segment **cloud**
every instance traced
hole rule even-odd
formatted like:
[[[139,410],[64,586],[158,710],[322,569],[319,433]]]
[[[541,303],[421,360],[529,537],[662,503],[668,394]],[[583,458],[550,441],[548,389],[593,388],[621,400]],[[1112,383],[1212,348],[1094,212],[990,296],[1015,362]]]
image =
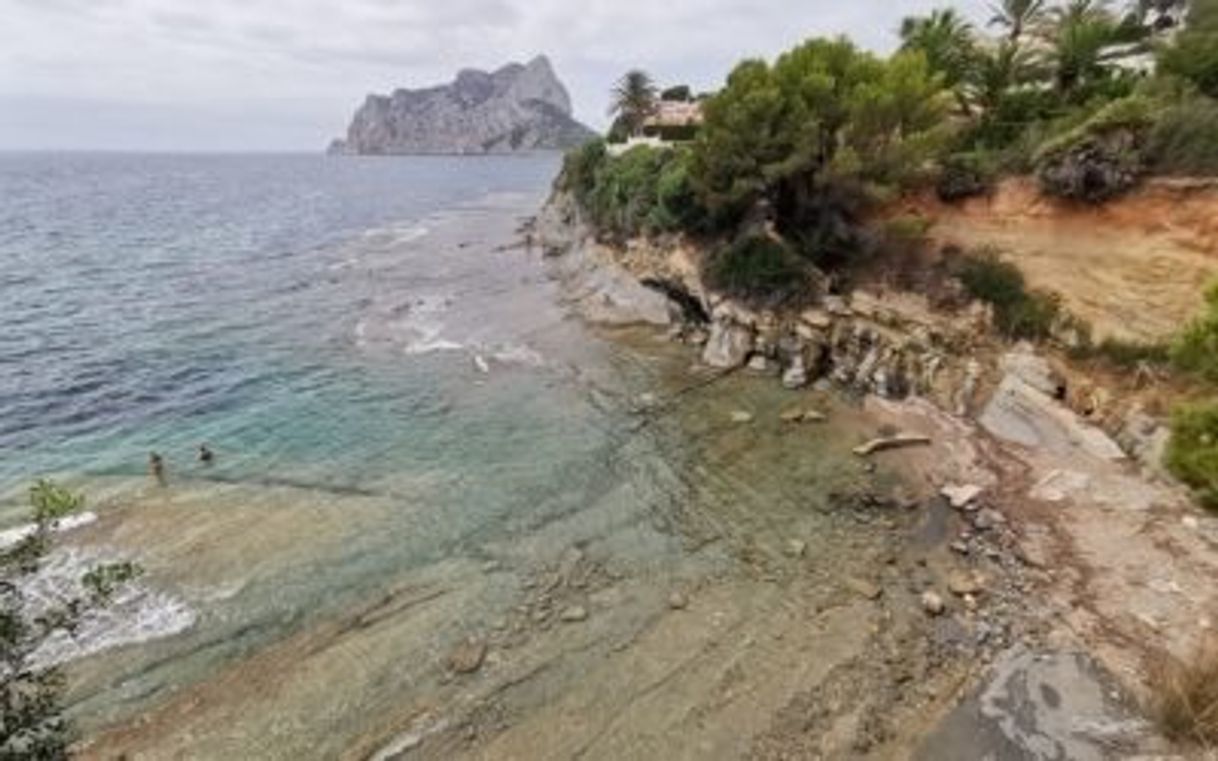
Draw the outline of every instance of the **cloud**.
[[[596,124],[603,123],[607,89],[624,68],[642,65],[664,82],[686,81],[701,89],[717,86],[734,62],[745,56],[770,56],[809,36],[847,33],[866,46],[883,51],[892,47],[901,15],[928,10],[935,0],[862,0],[852,3],[757,0],[259,0],[0,0],[0,98],[51,99],[60,104],[74,98],[92,104],[137,104],[167,114],[177,111],[194,125],[210,112],[228,113],[239,105],[265,124],[283,122],[282,102],[313,104],[302,112],[316,122],[291,130],[292,142],[314,130],[314,144],[287,146],[308,149],[324,143],[367,92],[447,81],[459,67],[491,68],[546,52],[570,88],[579,115]],[[79,125],[81,145],[89,145],[88,122]],[[975,0],[971,15],[982,17],[985,3]],[[160,140],[171,117],[158,117]],[[333,118],[317,119],[327,108],[335,111]],[[200,130],[182,131],[197,141]],[[0,120],[0,148],[6,139]]]

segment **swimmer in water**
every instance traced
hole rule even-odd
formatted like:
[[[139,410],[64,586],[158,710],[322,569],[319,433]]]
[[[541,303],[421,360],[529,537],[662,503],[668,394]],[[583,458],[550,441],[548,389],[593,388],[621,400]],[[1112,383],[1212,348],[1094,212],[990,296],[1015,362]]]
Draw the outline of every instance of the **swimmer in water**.
[[[157,452],[151,452],[149,458],[149,472],[159,485],[163,487],[167,485],[164,460]]]
[[[198,457],[199,462],[205,465],[213,464],[215,457],[214,453],[205,442],[199,446]]]

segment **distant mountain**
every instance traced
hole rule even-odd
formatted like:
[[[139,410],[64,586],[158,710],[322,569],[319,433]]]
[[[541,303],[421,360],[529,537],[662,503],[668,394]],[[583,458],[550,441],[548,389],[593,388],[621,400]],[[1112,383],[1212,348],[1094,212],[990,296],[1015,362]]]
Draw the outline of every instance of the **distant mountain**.
[[[462,70],[451,84],[419,90],[398,89],[390,96],[370,95],[356,112],[344,140],[335,140],[328,149],[332,153],[368,155],[393,154],[481,154],[569,148],[596,137],[593,131],[573,119],[570,97],[545,56],[539,56],[526,65],[512,63],[492,73],[476,70]]]

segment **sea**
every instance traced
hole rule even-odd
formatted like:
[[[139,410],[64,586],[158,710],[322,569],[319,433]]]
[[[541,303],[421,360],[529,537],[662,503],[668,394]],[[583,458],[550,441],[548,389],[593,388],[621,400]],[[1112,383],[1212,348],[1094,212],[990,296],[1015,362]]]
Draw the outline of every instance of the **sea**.
[[[0,154],[0,543],[11,542],[28,522],[27,487],[49,477],[86,495],[85,511],[63,526],[60,545],[28,590],[48,605],[73,593],[79,574],[96,562],[133,559],[145,573],[75,633],[54,638],[37,656],[68,674],[67,706],[85,758],[394,758],[477,713],[453,679],[452,648],[472,646],[484,675],[512,648],[536,648],[546,681],[512,705],[522,714],[548,704],[669,611],[669,591],[735,572],[742,556],[781,557],[791,535],[857,559],[857,530],[826,513],[827,495],[863,476],[831,434],[783,429],[777,419],[792,398],[772,379],[709,379],[693,367],[695,354],[654,331],[596,329],[569,312],[560,283],[525,231],[559,171],[560,156],[355,158],[302,155]],[[579,568],[586,586],[565,586],[594,639],[576,649],[545,644],[562,611],[521,607],[553,574]],[[148,475],[154,451],[164,462],[164,484]],[[739,426],[740,408],[757,417],[758,426]]]

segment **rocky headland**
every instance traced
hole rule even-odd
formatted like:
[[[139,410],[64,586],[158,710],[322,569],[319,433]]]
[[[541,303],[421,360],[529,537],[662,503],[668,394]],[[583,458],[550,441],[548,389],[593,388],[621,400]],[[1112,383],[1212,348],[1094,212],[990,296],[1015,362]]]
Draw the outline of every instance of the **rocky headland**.
[[[923,293],[872,283],[798,310],[756,309],[708,288],[701,274],[705,247],[680,235],[604,243],[583,220],[577,202],[557,191],[532,229],[577,312],[602,325],[651,324],[696,355],[696,374],[770,376],[789,393],[791,410],[824,409],[823,395],[835,390],[855,400],[875,430],[842,429],[870,466],[903,473],[906,492],[872,499],[914,510],[913,532],[884,564],[913,570],[892,575],[881,564],[869,580],[835,580],[882,609],[885,623],[869,633],[882,661],[855,659],[813,682],[752,738],[750,756],[765,758],[1075,759],[1192,758],[1160,737],[1146,714],[1151,675],[1165,653],[1186,658],[1211,631],[1212,579],[1218,568],[1218,525],[1160,465],[1169,434],[1163,415],[1172,382],[1079,359],[1070,353],[1068,334],[1046,344],[1010,344],[995,333],[989,308],[979,302],[945,311]],[[941,209],[934,234],[943,245],[1001,243],[1037,279],[1052,277],[1067,304],[1080,306],[1104,333],[1161,339],[1191,306],[1199,270],[1213,275],[1218,258],[1204,210],[1218,207],[1212,186],[1153,185],[1102,212],[1044,201],[1020,183],[962,209]],[[1125,251],[1151,252],[1128,261],[1160,272],[1139,320],[1129,320],[1124,290],[1106,291],[1097,278],[1144,280],[1112,260],[1102,274],[1084,261],[1116,235]],[[1155,212],[1166,198],[1175,198],[1170,230]],[[783,424],[800,425],[806,416],[783,412]],[[1086,230],[1096,239],[1051,233]],[[1056,260],[1058,276],[1036,268]],[[1008,218],[1012,203],[1025,211],[1018,220]],[[762,425],[742,413],[736,424]]]
[[[421,89],[398,89],[390,95],[369,95],[353,117],[345,138],[333,142],[328,151],[333,154],[378,155],[405,154],[498,154],[536,150],[561,150],[576,146],[596,135],[573,118],[570,96],[546,57],[540,56],[526,64],[512,63],[492,72],[470,69],[462,70],[451,84]]]

